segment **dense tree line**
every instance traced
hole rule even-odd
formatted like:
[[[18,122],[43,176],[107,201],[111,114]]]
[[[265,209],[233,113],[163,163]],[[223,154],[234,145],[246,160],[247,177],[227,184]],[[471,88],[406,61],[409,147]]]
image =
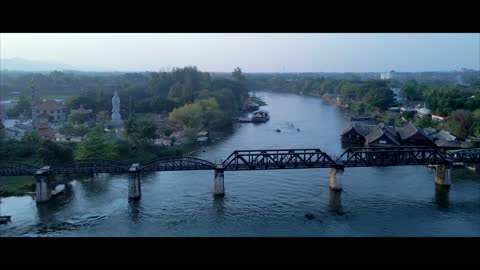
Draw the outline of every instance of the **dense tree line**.
[[[477,72],[463,73],[461,78],[467,85],[457,83],[451,78],[445,79],[433,79],[433,74],[424,74],[425,78],[417,77],[418,81],[413,79],[399,81],[393,80],[386,81],[367,79],[360,79],[354,76],[347,78],[311,76],[312,77],[302,77],[274,75],[256,75],[247,77],[247,83],[251,89],[294,93],[299,94],[322,96],[327,93],[340,96],[342,103],[347,104],[349,108],[358,114],[362,114],[376,110],[384,111],[390,106],[394,104],[391,88],[396,87],[400,88],[400,96],[407,101],[424,101],[427,107],[435,114],[448,117],[448,125],[443,125],[427,117],[417,119],[415,123],[421,127],[443,128],[448,130],[458,137],[463,138],[480,135],[480,79]],[[414,121],[413,115],[407,114],[401,114],[408,121]]]
[[[170,119],[184,125],[188,135],[194,135],[199,129],[216,130],[231,126],[231,117],[237,113],[248,96],[248,92],[244,76],[240,68],[236,68],[228,77],[212,78],[209,73],[200,71],[195,67],[175,68],[172,72],[131,73],[121,75],[91,76],[81,76],[59,72],[34,75],[35,85],[40,95],[50,94],[71,95],[66,101],[67,112],[82,106],[87,109],[93,109],[96,128],[92,128],[92,116],[87,116],[76,113],[71,113],[66,124],[58,130],[67,137],[76,136],[84,136],[81,143],[65,143],[43,140],[33,133],[28,133],[21,140],[7,139],[2,125],[0,131],[0,155],[40,164],[63,163],[74,159],[95,158],[109,158],[127,161],[131,159],[144,161],[162,156],[179,154],[182,148],[151,145],[149,141],[158,137],[157,126],[143,115],[158,114],[171,115]],[[110,123],[112,93],[117,90],[122,101],[121,108],[122,117],[126,120],[124,132],[120,137],[114,131],[108,132],[104,131]],[[9,81],[10,85],[26,89],[23,93],[28,93],[32,74],[21,74]],[[9,113],[15,117],[22,112],[31,110],[31,105],[26,95],[21,95],[17,106]],[[129,99],[131,99],[132,118],[128,120],[129,110]],[[170,135],[173,130],[165,130],[165,135]],[[86,85],[96,86],[90,89]]]

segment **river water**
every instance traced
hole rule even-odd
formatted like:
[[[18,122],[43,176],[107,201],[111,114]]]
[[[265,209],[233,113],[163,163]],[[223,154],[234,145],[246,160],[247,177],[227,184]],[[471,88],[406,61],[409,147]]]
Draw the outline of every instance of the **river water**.
[[[452,184],[450,189],[438,189],[434,183],[434,170],[422,166],[362,168],[347,168],[343,175],[343,192],[332,192],[329,188],[329,169],[316,169],[225,172],[225,198],[213,198],[213,171],[193,171],[153,173],[142,178],[142,199],[136,202],[128,202],[128,176],[101,175],[88,180],[74,180],[65,192],[44,205],[37,205],[30,196],[2,198],[0,209],[2,215],[12,215],[12,222],[6,225],[0,225],[0,236],[480,236],[480,174],[464,169],[454,169],[452,173]],[[289,148],[318,148],[330,154],[338,155],[343,152],[340,140],[341,131],[348,123],[341,115],[336,106],[324,103],[320,98],[285,94],[263,92],[258,94],[269,104],[263,108],[270,112],[271,118],[269,122],[261,124],[246,123],[238,124],[233,134],[205,148],[205,152],[198,152],[195,156],[212,161],[224,159],[234,150]]]

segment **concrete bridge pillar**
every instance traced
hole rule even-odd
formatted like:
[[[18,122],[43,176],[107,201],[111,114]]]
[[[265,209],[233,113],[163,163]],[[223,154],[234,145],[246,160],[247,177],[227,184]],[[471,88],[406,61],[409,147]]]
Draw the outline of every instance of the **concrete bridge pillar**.
[[[334,167],[330,168],[330,181],[329,185],[331,189],[337,191],[341,191],[342,189],[341,174],[343,174],[343,168],[337,168]]]
[[[451,182],[451,167],[447,165],[440,164],[436,164],[438,165],[435,165],[435,182],[437,185],[444,186],[450,186]]]
[[[214,176],[214,195],[217,196],[224,196],[224,169],[222,164],[218,164],[215,169]]]
[[[140,177],[140,173],[138,167],[139,167],[139,163],[135,163],[134,165],[133,163],[129,170],[129,184],[128,193],[129,199],[137,200],[141,198],[141,190]]]
[[[52,195],[51,191],[52,187],[51,187],[49,174],[48,172],[50,168],[51,167],[47,166],[42,168],[35,173],[36,183],[36,187],[35,198],[37,203],[40,203],[45,202],[51,199]]]

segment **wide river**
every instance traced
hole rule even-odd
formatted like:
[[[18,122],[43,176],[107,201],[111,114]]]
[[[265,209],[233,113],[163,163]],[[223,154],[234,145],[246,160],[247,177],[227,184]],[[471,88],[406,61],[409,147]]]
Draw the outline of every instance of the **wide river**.
[[[435,188],[434,171],[424,166],[403,167],[347,168],[343,175],[343,192],[331,192],[329,188],[329,169],[315,169],[225,172],[225,198],[213,198],[213,171],[193,171],[153,173],[142,178],[142,198],[137,202],[128,202],[128,176],[101,175],[89,180],[75,180],[65,192],[46,204],[38,205],[29,196],[3,198],[0,207],[0,215],[12,215],[12,222],[6,225],[0,225],[0,236],[480,236],[480,174],[464,169],[454,169],[452,173],[452,184],[449,190]],[[258,94],[269,104],[263,108],[271,113],[271,120],[265,124],[238,123],[233,134],[207,147],[204,152],[198,152],[195,156],[212,161],[224,159],[235,149],[318,148],[330,154],[340,155],[343,151],[340,140],[342,129],[349,124],[341,115],[336,106],[324,103],[320,98],[263,92]]]

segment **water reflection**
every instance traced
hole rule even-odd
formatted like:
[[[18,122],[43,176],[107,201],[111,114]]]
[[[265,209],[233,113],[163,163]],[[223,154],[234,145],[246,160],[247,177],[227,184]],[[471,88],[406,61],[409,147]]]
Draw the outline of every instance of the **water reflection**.
[[[214,196],[213,203],[213,208],[215,211],[219,216],[223,216],[224,212],[224,199],[226,199],[222,196]]]
[[[448,208],[449,206],[449,199],[450,187],[446,186],[435,185],[435,201],[440,208]]]
[[[343,212],[342,213],[341,197],[342,191],[338,191],[330,189],[329,190],[329,210],[337,214],[342,214]]]
[[[129,216],[132,221],[136,223],[140,222],[141,220],[142,215],[141,214],[141,200],[129,200],[128,207],[129,205]]]
[[[82,180],[78,182],[81,183],[82,187],[85,191],[87,193],[100,194],[109,192],[111,190],[111,186],[110,184],[111,180],[116,178],[116,175],[100,174],[98,174],[92,177],[83,177],[81,178]]]

